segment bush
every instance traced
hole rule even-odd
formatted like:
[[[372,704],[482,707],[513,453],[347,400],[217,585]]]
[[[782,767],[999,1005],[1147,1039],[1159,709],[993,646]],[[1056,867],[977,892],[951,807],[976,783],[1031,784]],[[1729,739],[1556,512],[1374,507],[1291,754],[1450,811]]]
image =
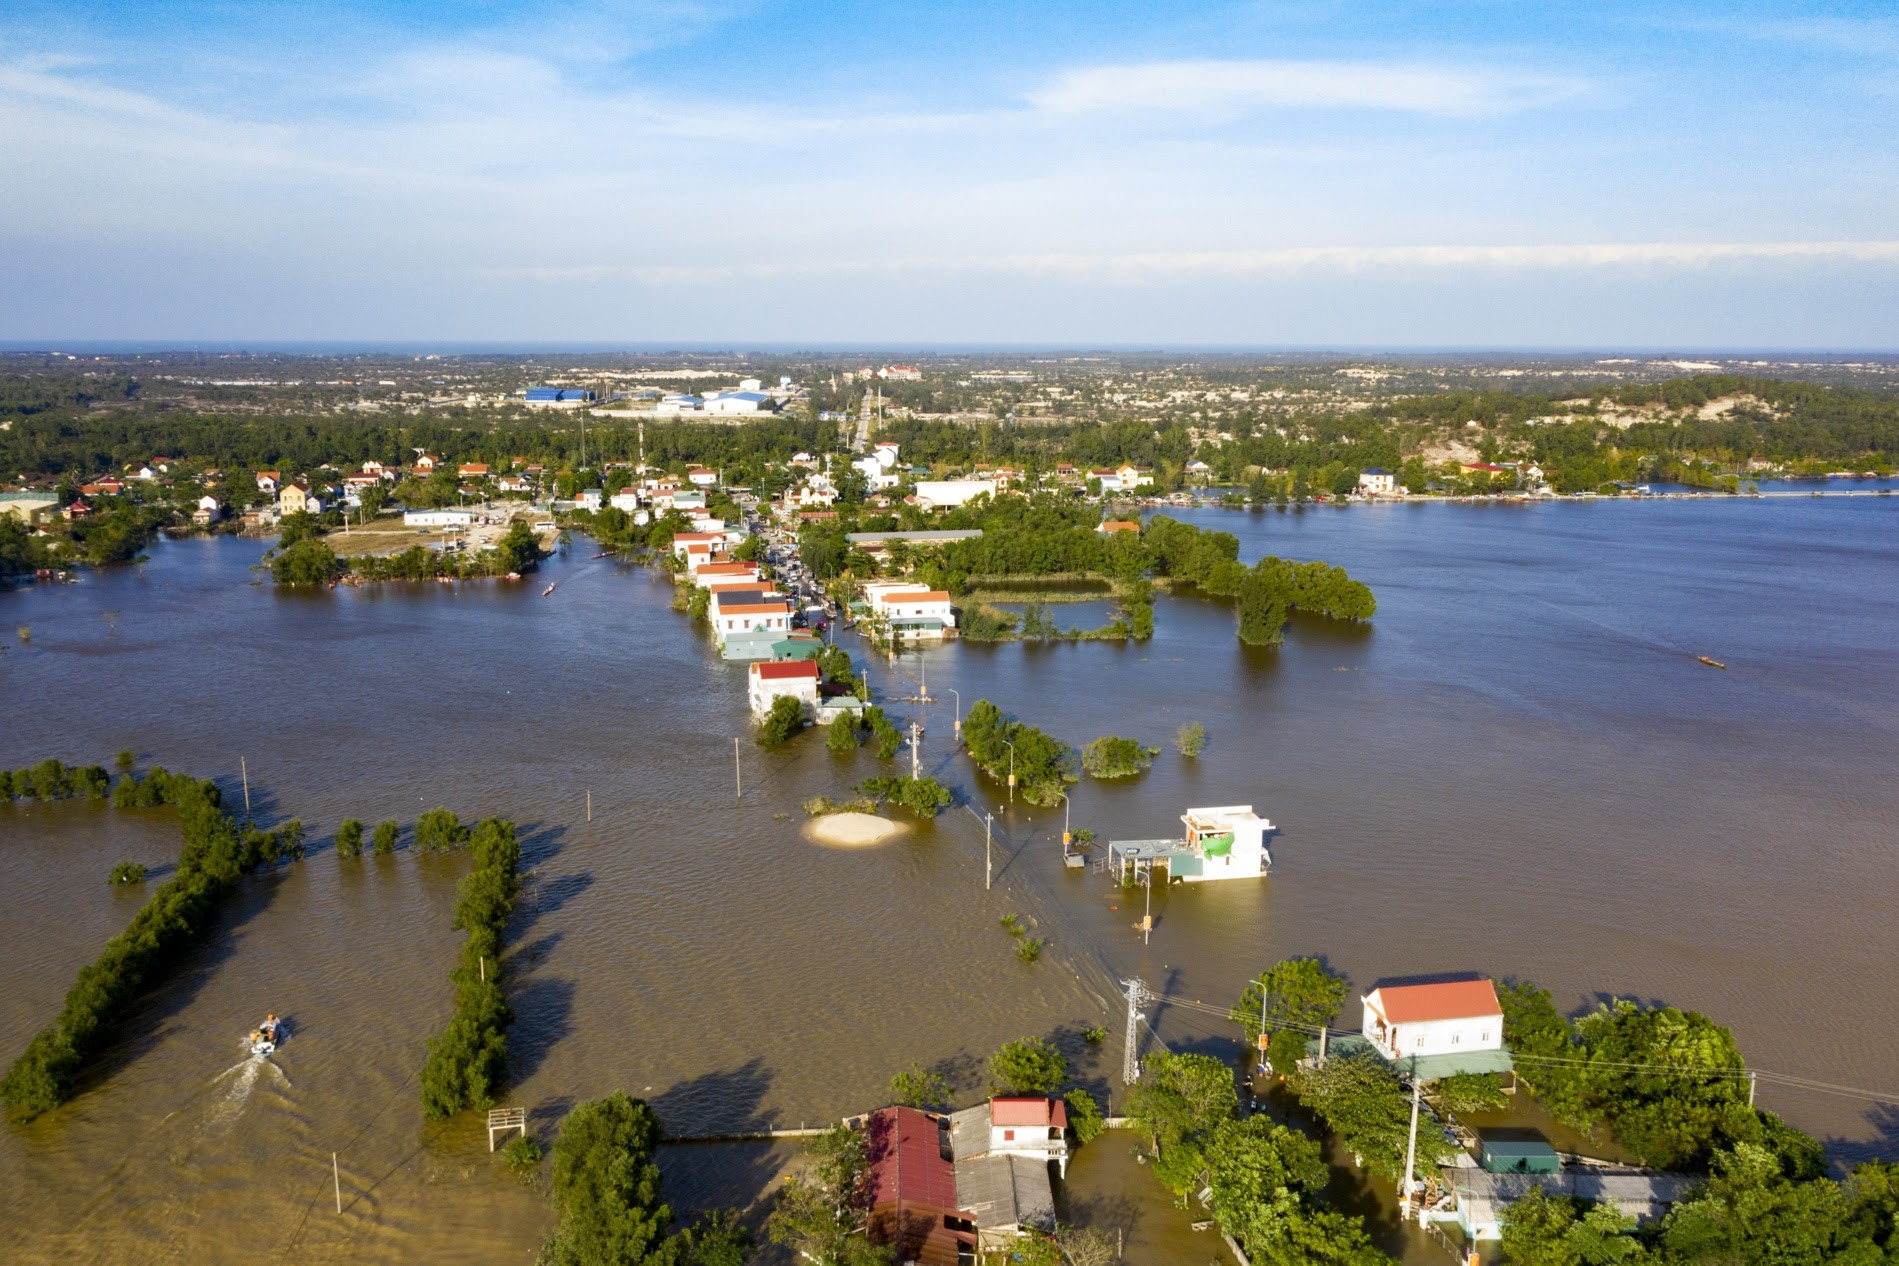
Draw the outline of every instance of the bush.
[[[780,695],[774,699],[771,709],[760,725],[756,741],[763,746],[772,746],[784,743],[804,727],[804,706],[801,700],[789,695]]]
[[[117,753],[115,759],[115,766],[118,771],[123,772],[131,770],[136,760],[135,753],[127,748]]]
[[[1181,754],[1186,757],[1197,757],[1204,751],[1206,743],[1206,731],[1201,723],[1195,721],[1182,724],[1178,729],[1175,740],[1176,745]]]
[[[949,805],[952,799],[951,793],[931,777],[915,778],[899,776],[870,778],[859,784],[857,790],[862,794],[876,799],[887,800],[909,810],[917,816],[926,819],[934,817],[940,809]]]
[[[1033,963],[1037,961],[1046,942],[1043,938],[1024,937],[1017,942],[1016,951],[1017,957],[1026,963]]]
[[[1136,740],[1117,736],[1103,736],[1086,745],[1082,751],[1082,766],[1085,772],[1099,779],[1116,779],[1132,777],[1144,772],[1152,765],[1151,753]]]
[[[859,746],[859,739],[855,721],[847,717],[836,718],[830,725],[826,741],[826,748],[834,754],[845,755],[854,754]]]
[[[469,830],[461,825],[457,815],[443,807],[439,806],[419,816],[415,830],[415,847],[423,853],[452,852],[466,844],[469,838]]]
[[[364,827],[362,822],[353,818],[344,820],[339,826],[336,838],[336,850],[339,858],[359,858],[363,851],[363,843]]]
[[[109,874],[109,883],[116,885],[129,885],[142,883],[147,875],[147,868],[140,863],[122,862],[113,867]]]
[[[380,855],[386,855],[394,852],[398,843],[400,830],[399,824],[394,820],[383,820],[375,829],[373,840],[373,851]]]
[[[502,1148],[501,1155],[503,1160],[517,1177],[527,1178],[543,1159],[543,1150],[537,1141],[524,1134],[514,1138]]]

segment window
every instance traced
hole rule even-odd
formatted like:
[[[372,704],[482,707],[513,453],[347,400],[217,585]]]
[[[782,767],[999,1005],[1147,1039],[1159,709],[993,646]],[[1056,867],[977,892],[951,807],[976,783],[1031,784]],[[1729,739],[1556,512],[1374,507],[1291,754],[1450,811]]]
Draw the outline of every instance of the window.
[[[1013,1141],[1015,1136],[1015,1131],[1012,1129],[1004,1129],[1003,1136],[1005,1141]]]
[[[1454,1033],[1451,1037],[1451,1044],[1455,1045],[1461,1043],[1461,1034]]]
[[[1487,1029],[1480,1034],[1480,1040],[1487,1043],[1490,1039],[1490,1035]]]

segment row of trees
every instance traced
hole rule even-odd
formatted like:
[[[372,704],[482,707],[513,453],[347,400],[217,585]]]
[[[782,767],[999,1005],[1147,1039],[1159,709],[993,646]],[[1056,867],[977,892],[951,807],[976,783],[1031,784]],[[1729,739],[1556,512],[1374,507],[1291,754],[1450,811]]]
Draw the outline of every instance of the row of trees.
[[[493,1093],[505,1078],[507,1066],[506,1030],[513,1018],[500,986],[502,937],[518,891],[519,846],[513,822],[489,817],[465,832],[451,812],[440,807],[417,822],[417,846],[424,851],[444,851],[458,846],[465,838],[474,858],[474,868],[459,887],[453,927],[467,932],[459,964],[450,975],[456,986],[456,1010],[446,1029],[431,1040],[421,1079],[423,1109],[429,1119],[441,1119],[468,1108],[485,1109],[493,1103]]]
[[[280,837],[253,830],[243,834],[223,809],[216,783],[169,776],[162,780],[166,801],[177,807],[184,842],[176,872],[150,898],[123,932],[109,940],[100,958],[80,971],[56,1020],[36,1035],[0,1081],[0,1097],[19,1118],[32,1118],[65,1102],[85,1061],[116,1036],[117,1025],[132,1000],[208,930],[222,902],[235,891],[242,876],[282,852]]]

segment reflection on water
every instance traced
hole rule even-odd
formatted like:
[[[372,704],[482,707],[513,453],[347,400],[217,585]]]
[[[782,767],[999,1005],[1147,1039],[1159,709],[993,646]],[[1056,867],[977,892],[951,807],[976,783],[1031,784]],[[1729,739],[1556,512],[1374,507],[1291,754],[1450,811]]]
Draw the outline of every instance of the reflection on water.
[[[1899,1056],[1877,1044],[1817,1043],[1843,1016],[1892,1025],[1894,849],[1899,567],[1889,499],[1405,507],[1200,515],[1259,552],[1340,562],[1378,590],[1380,617],[1367,629],[1297,619],[1282,649],[1241,647],[1225,604],[1164,597],[1150,644],[964,645],[866,660],[885,699],[929,689],[921,765],[968,801],[879,850],[817,850],[802,838],[801,801],[907,765],[830,755],[817,734],[774,750],[750,743],[742,668],[718,660],[652,574],[577,551],[550,561],[553,598],[530,586],[419,584],[296,596],[246,584],[261,546],[228,538],[157,546],[151,565],[0,596],[34,638],[0,662],[12,724],[0,731],[0,764],[101,759],[118,750],[220,779],[235,802],[242,756],[259,819],[303,818],[314,848],[304,864],[249,881],[228,916],[135,1015],[73,1104],[0,1136],[0,1257],[10,1261],[246,1261],[264,1241],[316,1262],[524,1260],[545,1230],[546,1204],[490,1160],[479,1122],[423,1123],[415,1086],[427,1039],[449,1014],[457,857],[335,857],[328,842],[341,818],[412,820],[435,803],[519,821],[528,876],[507,959],[514,1083],[507,1094],[544,1136],[575,1101],[619,1088],[646,1095],[678,1134],[824,1121],[879,1101],[890,1074],[913,1060],[971,1071],[1004,1039],[1119,1023],[1116,977],[1222,1005],[1267,961],[1320,952],[1363,987],[1386,975],[1465,970],[1535,977],[1571,1007],[1617,992],[1700,1008],[1733,1026],[1754,1063],[1848,1085],[1899,1087]],[[1060,867],[1062,811],[1012,803],[954,752],[951,711],[984,697],[1073,743],[1116,732],[1164,749],[1143,779],[1075,788],[1072,825],[1126,838],[1170,833],[1186,805],[1250,802],[1281,826],[1271,879],[1156,892],[1157,931],[1144,949],[1122,895],[1102,875]],[[175,859],[177,825],[165,814],[65,805],[0,808],[0,1052],[15,1053],[141,898],[104,884],[111,863]],[[777,1161],[672,1148],[678,1202],[755,1196]],[[1763,1102],[1823,1136],[1863,1149],[1891,1142],[1852,1102],[1762,1087]],[[231,1043],[267,1009],[298,1016],[298,1032],[238,1097]],[[1156,1019],[1170,1045],[1224,1053],[1233,1034],[1218,1018],[1174,1007]],[[1018,962],[997,918],[1029,914],[1050,944],[1037,965]],[[1188,761],[1167,740],[1184,720],[1207,726],[1207,753]],[[985,892],[984,814],[993,815],[993,890]],[[330,1154],[337,1153],[346,1211],[335,1214]]]

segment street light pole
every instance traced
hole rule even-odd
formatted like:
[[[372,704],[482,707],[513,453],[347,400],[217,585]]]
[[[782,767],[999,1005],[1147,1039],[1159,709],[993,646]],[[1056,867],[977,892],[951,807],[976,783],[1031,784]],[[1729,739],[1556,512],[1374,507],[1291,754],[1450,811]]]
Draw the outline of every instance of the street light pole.
[[[993,815],[985,813],[985,891],[990,891],[992,884],[992,876],[993,872],[991,844]]]
[[[953,696],[955,696],[955,707],[956,713],[954,727],[954,734],[959,740],[961,735],[960,698],[960,693],[954,688],[949,688]]]
[[[1008,794],[1010,803],[1013,803],[1013,795],[1016,783],[1014,764],[1015,755],[1013,743],[1005,740],[1005,746],[1009,748],[1010,759],[1008,779]]]

